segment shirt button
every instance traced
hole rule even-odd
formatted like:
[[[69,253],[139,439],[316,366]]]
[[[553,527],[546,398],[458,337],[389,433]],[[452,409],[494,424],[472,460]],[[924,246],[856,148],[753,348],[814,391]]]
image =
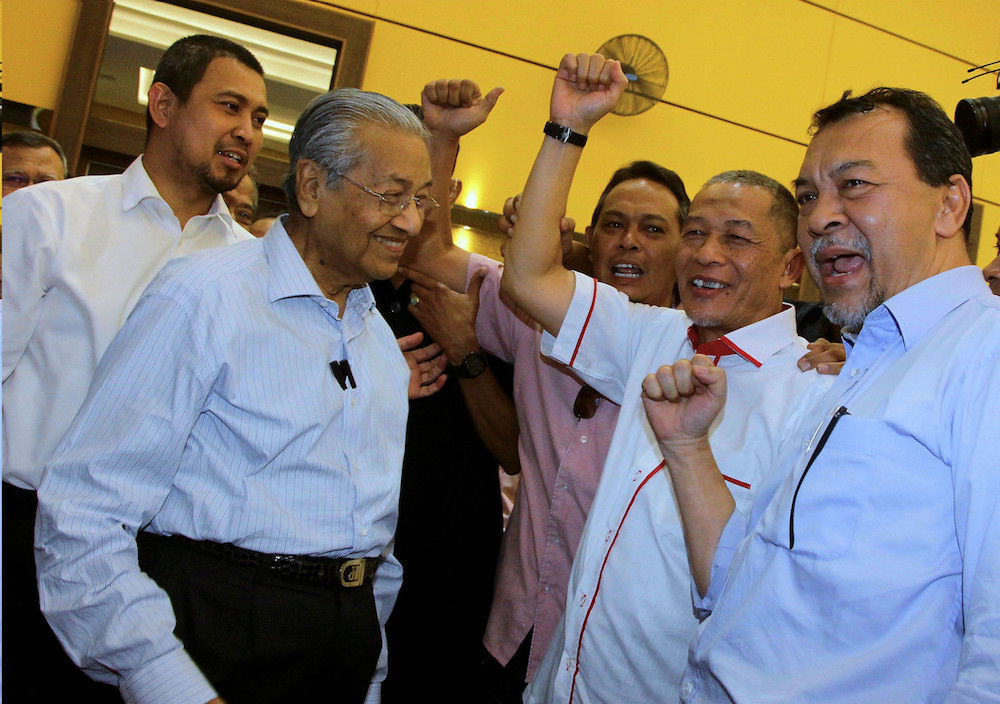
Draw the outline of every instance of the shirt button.
[[[580,441],[581,443],[586,444],[588,441],[588,437],[586,436],[581,436]]]
[[[684,697],[690,697],[694,690],[694,685],[689,681],[684,681],[681,687],[681,695]]]
[[[853,368],[850,373],[851,378],[856,378],[861,375],[861,370],[858,368]]]
[[[367,536],[368,534],[368,533],[367,529],[362,529],[361,531],[361,535],[363,536]]]

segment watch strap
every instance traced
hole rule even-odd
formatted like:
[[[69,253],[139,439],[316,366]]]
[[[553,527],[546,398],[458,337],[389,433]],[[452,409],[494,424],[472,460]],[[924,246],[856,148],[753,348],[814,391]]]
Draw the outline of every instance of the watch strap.
[[[584,147],[587,141],[587,135],[582,134],[574,131],[570,128],[551,121],[547,121],[543,129],[544,134],[555,139],[560,142],[580,147]]]

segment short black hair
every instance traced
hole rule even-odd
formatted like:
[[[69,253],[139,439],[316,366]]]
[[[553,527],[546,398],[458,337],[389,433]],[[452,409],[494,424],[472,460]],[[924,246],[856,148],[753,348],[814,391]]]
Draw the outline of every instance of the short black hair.
[[[617,185],[630,180],[644,179],[664,186],[673,194],[678,202],[679,207],[677,216],[679,225],[683,224],[688,212],[691,201],[687,193],[683,182],[679,175],[673,171],[651,161],[645,160],[636,160],[616,170],[601,194],[592,216],[591,227],[595,227],[599,219],[608,195]]]
[[[15,131],[11,132],[5,132],[0,139],[2,143],[1,147],[51,148],[61,160],[63,169],[63,177],[68,179],[68,173],[67,160],[64,152],[60,144],[42,133],[31,131]]]
[[[859,96],[852,96],[850,89],[837,101],[813,114],[811,133],[816,134],[830,124],[838,122],[856,114],[866,114],[877,108],[891,107],[901,112],[907,120],[908,132],[904,139],[904,145],[921,181],[934,187],[950,185],[950,177],[956,174],[963,176],[972,189],[972,160],[960,131],[936,101],[926,94],[915,90],[882,86],[874,88]],[[970,234],[974,208],[971,203],[963,226],[966,236]]]
[[[189,99],[193,89],[202,79],[208,67],[213,60],[220,57],[233,58],[260,75],[264,74],[262,66],[252,53],[243,46],[225,38],[208,35],[191,35],[178,40],[167,49],[159,61],[152,82],[161,82],[169,87],[183,104]],[[147,133],[152,129],[152,119],[147,108]]]

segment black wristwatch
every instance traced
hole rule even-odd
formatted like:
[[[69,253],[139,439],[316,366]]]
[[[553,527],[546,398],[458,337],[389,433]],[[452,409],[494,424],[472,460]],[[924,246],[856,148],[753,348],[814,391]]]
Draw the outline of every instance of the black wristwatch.
[[[455,375],[459,377],[468,379],[475,378],[482,374],[487,369],[488,363],[486,352],[479,350],[470,353],[464,357],[458,365],[448,365],[446,372]]]
[[[587,142],[587,135],[573,131],[571,128],[551,121],[547,121],[543,129],[544,134],[565,144],[569,144],[583,148]]]

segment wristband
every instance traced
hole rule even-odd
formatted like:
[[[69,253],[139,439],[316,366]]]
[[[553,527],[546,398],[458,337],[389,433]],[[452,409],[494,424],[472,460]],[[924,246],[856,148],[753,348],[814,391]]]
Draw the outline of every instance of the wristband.
[[[569,128],[551,121],[546,122],[543,130],[544,134],[557,140],[565,144],[569,144],[583,148],[587,141],[587,135],[576,132]]]

